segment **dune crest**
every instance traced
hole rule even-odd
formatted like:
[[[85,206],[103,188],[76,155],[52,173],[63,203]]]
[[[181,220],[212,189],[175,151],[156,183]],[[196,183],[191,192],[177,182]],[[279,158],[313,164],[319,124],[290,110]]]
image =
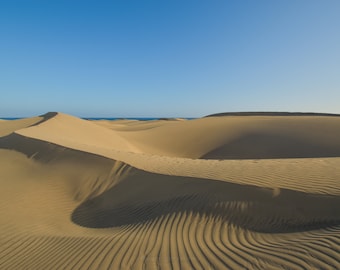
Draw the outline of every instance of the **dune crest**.
[[[118,134],[115,132],[99,126],[89,121],[61,113],[56,113],[55,115],[46,121],[42,122],[37,125],[31,126],[27,128],[16,131],[17,134],[62,145],[68,146],[80,150],[86,150],[92,147],[112,149],[116,150],[131,151],[133,152],[138,150]]]
[[[340,259],[340,117],[312,115],[231,115],[190,120],[163,119],[152,121],[120,120],[112,121],[103,120],[89,121],[61,113],[48,113],[38,117],[0,122],[0,199],[0,269],[239,269],[338,269]]]

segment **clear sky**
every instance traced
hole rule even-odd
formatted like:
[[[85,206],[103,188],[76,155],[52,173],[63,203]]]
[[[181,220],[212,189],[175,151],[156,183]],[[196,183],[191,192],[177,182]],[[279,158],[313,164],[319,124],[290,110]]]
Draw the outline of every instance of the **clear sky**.
[[[56,0],[28,1],[0,0],[0,117],[30,116],[42,114],[49,111],[58,111],[84,117],[197,117],[212,113],[232,111],[265,111],[340,112],[340,1],[336,0],[190,0],[146,0],[94,1]]]

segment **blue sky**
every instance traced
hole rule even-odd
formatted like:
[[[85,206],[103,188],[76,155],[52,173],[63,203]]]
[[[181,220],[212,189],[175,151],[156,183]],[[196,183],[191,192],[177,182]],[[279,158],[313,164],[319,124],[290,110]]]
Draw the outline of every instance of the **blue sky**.
[[[213,113],[231,111],[299,111],[340,113],[340,0],[301,0],[297,1],[249,0],[224,0],[200,1],[196,0],[118,1],[52,1],[8,1],[0,1],[0,117],[30,116],[42,114],[49,111],[59,111],[79,116],[134,117],[197,117]]]

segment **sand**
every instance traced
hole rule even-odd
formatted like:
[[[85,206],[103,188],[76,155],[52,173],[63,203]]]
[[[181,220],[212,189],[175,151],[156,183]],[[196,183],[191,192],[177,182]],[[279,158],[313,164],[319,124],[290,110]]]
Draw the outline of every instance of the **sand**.
[[[42,116],[18,120],[0,121],[0,269],[256,269],[339,269],[340,261],[340,117],[325,115],[222,115],[191,120],[177,119],[165,119],[150,121],[122,120],[108,121],[104,120],[90,121],[60,113],[49,113]]]

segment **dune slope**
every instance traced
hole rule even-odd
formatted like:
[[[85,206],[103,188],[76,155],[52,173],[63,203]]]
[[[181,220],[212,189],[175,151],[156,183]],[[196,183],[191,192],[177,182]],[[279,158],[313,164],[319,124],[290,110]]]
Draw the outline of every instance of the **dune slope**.
[[[339,118],[314,116],[236,117],[212,117],[187,121],[163,121],[141,122],[131,121],[93,122],[57,113],[31,119],[19,120],[8,125],[6,121],[0,123],[0,230],[0,269],[337,269],[340,262],[340,160]]]

